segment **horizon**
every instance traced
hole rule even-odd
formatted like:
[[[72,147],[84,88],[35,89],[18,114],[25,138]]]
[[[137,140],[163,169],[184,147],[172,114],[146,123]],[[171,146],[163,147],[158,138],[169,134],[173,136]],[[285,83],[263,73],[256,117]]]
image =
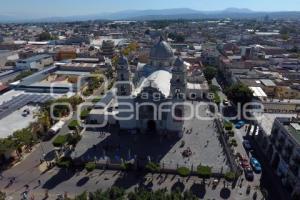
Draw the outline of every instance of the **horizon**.
[[[171,9],[186,8],[198,11],[218,11],[225,10],[229,8],[246,9],[256,12],[277,12],[296,11],[300,11],[300,5],[298,0],[287,0],[283,2],[277,2],[275,3],[271,0],[253,0],[245,2],[246,1],[228,0],[224,1],[216,0],[188,0],[184,1],[180,0],[173,0],[170,7],[170,2],[154,0],[150,2],[142,2],[135,0],[125,0],[121,2],[118,0],[112,0],[108,2],[104,0],[88,0],[84,1],[80,0],[28,0],[20,2],[19,0],[2,0],[0,4],[0,15],[8,17],[21,17],[24,19],[29,19],[55,17],[65,17],[78,16],[114,13],[122,11],[135,10],[139,11],[146,10],[158,10]]]

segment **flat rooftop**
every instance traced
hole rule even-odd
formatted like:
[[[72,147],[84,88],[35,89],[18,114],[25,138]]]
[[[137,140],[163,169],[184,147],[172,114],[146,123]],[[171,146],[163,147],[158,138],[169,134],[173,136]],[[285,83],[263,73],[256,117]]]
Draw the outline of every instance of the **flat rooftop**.
[[[15,111],[6,117],[0,120],[0,138],[6,138],[14,133],[15,131],[28,127],[30,124],[31,123],[36,121],[36,117],[35,119],[33,114],[37,112],[39,108],[34,106],[24,106],[24,107],[20,109]],[[30,113],[27,117],[23,117],[22,114],[24,109],[28,109],[27,108],[29,109]]]
[[[276,118],[287,118],[296,117],[296,114],[290,114],[272,113],[264,113],[261,115],[254,115],[260,127],[264,131],[266,135],[271,135],[272,130],[273,126],[273,124]]]
[[[297,122],[290,123],[290,124],[285,126],[285,127],[293,138],[297,141],[298,144],[300,144],[300,120],[296,123]]]

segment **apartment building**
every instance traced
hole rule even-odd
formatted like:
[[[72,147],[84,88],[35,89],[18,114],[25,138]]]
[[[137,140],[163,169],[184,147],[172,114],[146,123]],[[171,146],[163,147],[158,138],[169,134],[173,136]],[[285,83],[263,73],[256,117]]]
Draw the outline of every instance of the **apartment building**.
[[[265,152],[270,164],[280,178],[284,186],[291,192],[292,196],[300,195],[300,119],[298,118],[279,117],[275,119],[272,127],[271,134],[262,141],[261,145],[264,146]]]

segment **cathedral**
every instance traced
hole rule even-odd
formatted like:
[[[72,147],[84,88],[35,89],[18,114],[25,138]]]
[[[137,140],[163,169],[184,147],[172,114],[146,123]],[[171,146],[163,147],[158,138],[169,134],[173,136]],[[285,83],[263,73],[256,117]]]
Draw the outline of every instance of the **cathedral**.
[[[187,66],[181,58],[174,56],[173,51],[169,44],[161,37],[157,44],[153,46],[150,52],[149,60],[148,64],[138,66],[134,73],[132,73],[126,57],[120,55],[116,69],[117,77],[115,87],[115,91],[106,95],[102,101],[97,110],[97,103],[95,109],[91,111],[89,120],[95,124],[102,120],[106,117],[109,124],[118,124],[121,130],[132,131],[142,133],[172,134],[181,138],[182,136],[184,109],[184,103],[188,95],[187,88]]]

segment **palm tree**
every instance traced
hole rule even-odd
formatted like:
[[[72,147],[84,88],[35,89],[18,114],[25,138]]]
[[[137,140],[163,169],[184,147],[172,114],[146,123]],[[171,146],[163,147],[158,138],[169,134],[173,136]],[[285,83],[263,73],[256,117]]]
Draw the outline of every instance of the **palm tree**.
[[[40,124],[41,127],[38,127],[38,125],[34,128],[38,128],[37,129],[42,131],[42,133],[45,133],[51,126],[52,120],[51,122],[51,117],[50,117],[48,112],[44,110],[44,111],[39,112],[39,113],[35,116],[38,117],[37,123]]]

